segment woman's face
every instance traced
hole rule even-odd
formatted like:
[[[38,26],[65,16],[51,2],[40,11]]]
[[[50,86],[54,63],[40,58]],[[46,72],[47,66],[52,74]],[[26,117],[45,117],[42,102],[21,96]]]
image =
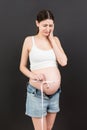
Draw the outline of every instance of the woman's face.
[[[36,21],[36,24],[39,29],[39,33],[40,33],[45,36],[48,36],[52,30],[53,33],[54,27],[54,21],[51,19],[47,19],[45,20],[44,20],[40,22]]]

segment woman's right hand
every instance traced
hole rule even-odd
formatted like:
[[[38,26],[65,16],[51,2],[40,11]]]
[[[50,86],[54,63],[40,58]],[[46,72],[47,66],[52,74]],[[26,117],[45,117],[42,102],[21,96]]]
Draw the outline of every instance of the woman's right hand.
[[[42,81],[42,82],[46,80],[46,79],[45,75],[40,73],[41,74],[38,74],[31,72],[30,79],[36,81]]]

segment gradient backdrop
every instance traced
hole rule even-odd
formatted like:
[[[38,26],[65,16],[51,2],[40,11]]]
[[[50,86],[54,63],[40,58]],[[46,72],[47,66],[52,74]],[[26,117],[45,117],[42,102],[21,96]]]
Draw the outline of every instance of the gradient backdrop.
[[[22,46],[24,40],[26,36],[30,35],[34,35],[36,30],[35,23],[36,15],[39,10],[46,9],[50,9],[54,13],[55,19],[55,30],[54,34],[58,36],[65,51],[68,57],[68,65],[63,68],[59,66],[61,72],[62,78],[62,91],[60,99],[60,104],[61,110],[58,115],[53,130],[82,130],[87,129],[87,72],[87,34],[87,1],[85,0],[42,0],[0,0],[0,130],[33,130],[31,119],[24,114],[25,110],[26,90],[26,83],[28,79],[19,71],[19,66]]]

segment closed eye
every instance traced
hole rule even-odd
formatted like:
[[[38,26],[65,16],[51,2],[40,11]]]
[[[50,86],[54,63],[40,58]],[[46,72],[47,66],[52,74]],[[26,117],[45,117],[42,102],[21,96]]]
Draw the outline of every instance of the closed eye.
[[[44,23],[43,27],[47,27],[49,25],[45,24]]]

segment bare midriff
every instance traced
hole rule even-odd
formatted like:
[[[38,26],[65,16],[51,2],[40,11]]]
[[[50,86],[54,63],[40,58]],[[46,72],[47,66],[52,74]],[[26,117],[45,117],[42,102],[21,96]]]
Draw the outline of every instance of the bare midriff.
[[[43,89],[44,93],[48,94],[46,95],[51,95],[55,93],[60,87],[61,81],[61,77],[59,69],[56,67],[49,67],[47,68],[35,70],[31,71],[37,74],[44,74],[46,79],[46,82],[49,82],[46,84],[44,84],[42,80],[42,82],[37,81],[35,82],[31,79],[30,78],[29,83],[33,86],[38,89],[41,89],[41,85],[43,85]]]

